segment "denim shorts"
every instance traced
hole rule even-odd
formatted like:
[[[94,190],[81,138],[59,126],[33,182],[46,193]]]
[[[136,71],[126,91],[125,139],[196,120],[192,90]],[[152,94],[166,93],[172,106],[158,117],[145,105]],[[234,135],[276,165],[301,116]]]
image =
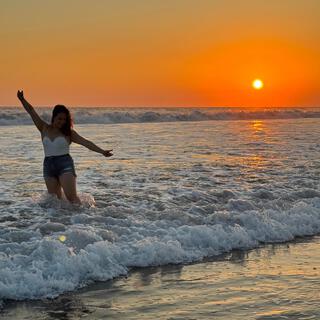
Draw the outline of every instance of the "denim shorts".
[[[72,158],[69,154],[65,154],[65,155],[45,157],[43,163],[43,174],[44,178],[51,177],[59,178],[58,177],[63,174],[71,172],[75,177],[77,176],[75,170],[74,163]]]

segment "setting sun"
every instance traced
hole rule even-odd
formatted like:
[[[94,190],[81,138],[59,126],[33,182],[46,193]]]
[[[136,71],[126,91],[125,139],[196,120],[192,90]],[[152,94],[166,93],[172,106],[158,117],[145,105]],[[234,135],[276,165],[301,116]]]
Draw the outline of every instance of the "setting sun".
[[[264,85],[262,81],[259,79],[255,79],[252,83],[253,88],[257,90],[262,89]]]

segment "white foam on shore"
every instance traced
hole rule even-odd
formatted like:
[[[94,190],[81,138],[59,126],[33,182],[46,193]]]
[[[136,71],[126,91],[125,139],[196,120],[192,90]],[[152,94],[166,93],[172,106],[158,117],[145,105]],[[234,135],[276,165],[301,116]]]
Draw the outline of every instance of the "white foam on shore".
[[[73,290],[94,281],[105,280],[127,273],[130,268],[160,265],[171,263],[185,263],[195,261],[235,249],[253,248],[263,242],[278,242],[290,240],[297,236],[313,235],[320,232],[320,197],[297,201],[289,210],[247,210],[240,205],[228,212],[213,212],[208,215],[198,215],[198,223],[186,223],[182,212],[177,212],[167,220],[166,213],[158,215],[158,220],[150,220],[147,215],[131,216],[124,218],[115,218],[115,211],[122,211],[121,207],[109,211],[108,208],[99,211],[99,216],[94,209],[81,213],[65,211],[64,215],[72,214],[71,224],[55,223],[40,223],[35,231],[15,230],[0,230],[0,299],[33,299],[45,297],[53,297],[63,292]]]

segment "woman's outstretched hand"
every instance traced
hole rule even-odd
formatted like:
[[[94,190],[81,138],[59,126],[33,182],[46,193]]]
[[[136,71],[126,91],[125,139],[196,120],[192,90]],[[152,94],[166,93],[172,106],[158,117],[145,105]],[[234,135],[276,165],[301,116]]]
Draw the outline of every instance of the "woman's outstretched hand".
[[[25,99],[24,98],[23,90],[19,91],[18,89],[17,96],[19,100]]]
[[[113,155],[112,151],[114,150],[112,149],[110,150],[104,150],[102,154],[106,157],[111,157]]]

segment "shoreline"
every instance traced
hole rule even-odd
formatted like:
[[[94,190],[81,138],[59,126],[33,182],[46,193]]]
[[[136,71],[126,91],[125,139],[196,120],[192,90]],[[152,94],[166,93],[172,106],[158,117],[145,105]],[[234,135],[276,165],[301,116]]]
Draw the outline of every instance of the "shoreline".
[[[280,243],[264,244],[256,248],[245,250],[235,250],[194,263],[137,268],[131,269],[126,276],[121,276],[105,282],[97,282],[72,292],[65,293],[54,299],[7,301],[0,313],[0,319],[24,319],[32,317],[32,319],[79,319],[87,316],[91,319],[100,319],[104,317],[115,319],[204,319],[213,318],[217,319],[264,319],[317,319],[320,315],[319,305],[320,301],[320,258],[320,235],[295,238],[291,241]]]

